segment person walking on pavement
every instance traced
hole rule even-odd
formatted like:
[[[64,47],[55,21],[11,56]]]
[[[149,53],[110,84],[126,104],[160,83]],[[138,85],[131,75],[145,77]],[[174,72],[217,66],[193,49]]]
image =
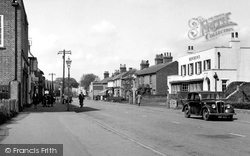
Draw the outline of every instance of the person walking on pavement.
[[[38,98],[38,94],[35,92],[33,95],[33,100],[34,108],[37,109],[37,105],[39,101]]]
[[[138,106],[140,106],[142,97],[140,93],[139,92],[137,96],[136,99],[137,97],[137,102]]]
[[[79,95],[79,100],[80,106],[82,109],[83,105],[83,102],[85,98],[83,93],[81,92]]]

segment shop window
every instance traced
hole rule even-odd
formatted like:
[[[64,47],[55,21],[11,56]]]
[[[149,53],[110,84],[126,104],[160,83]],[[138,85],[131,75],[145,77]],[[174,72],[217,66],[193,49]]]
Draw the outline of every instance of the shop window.
[[[182,84],[182,91],[187,92],[189,91],[189,85],[187,84]]]
[[[3,47],[3,42],[4,38],[3,27],[4,26],[3,21],[3,15],[0,15],[0,47]]]

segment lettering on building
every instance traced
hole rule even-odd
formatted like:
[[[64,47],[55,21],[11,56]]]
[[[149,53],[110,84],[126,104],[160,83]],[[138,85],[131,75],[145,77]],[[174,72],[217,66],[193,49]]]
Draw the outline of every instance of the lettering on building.
[[[189,61],[191,61],[195,60],[200,59],[200,55],[196,55],[198,56],[189,57]]]

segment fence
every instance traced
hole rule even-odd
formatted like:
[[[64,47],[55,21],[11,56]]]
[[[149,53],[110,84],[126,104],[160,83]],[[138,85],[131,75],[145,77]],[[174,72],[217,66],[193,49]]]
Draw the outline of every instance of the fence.
[[[5,120],[9,119],[17,114],[19,110],[18,105],[18,100],[14,99],[4,99],[0,100],[0,124],[4,123],[5,121]]]

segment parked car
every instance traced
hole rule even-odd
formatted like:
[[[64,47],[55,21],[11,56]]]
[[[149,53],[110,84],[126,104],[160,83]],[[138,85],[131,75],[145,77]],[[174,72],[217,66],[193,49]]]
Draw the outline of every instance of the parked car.
[[[184,104],[182,111],[183,111],[186,118],[188,118],[193,114],[198,116],[202,116],[204,120],[208,120],[212,118],[210,117],[226,117],[230,120],[233,120],[233,115],[237,115],[236,114],[233,107],[229,104],[227,104],[218,96],[220,95],[215,92],[190,92],[188,95],[187,102],[188,103]]]

